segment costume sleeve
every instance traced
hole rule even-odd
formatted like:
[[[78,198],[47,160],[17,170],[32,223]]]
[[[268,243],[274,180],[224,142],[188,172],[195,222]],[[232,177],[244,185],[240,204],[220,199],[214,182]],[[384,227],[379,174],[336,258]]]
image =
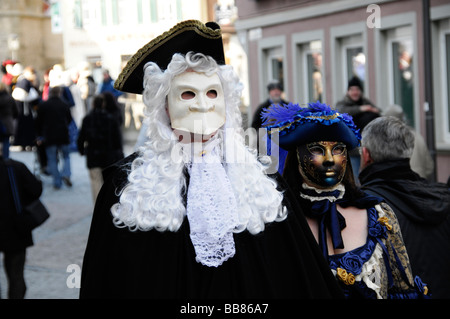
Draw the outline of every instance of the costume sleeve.
[[[387,228],[388,232],[387,231],[386,247],[388,254],[389,264],[385,266],[392,271],[390,272],[392,283],[388,291],[388,298],[395,299],[409,299],[426,298],[428,293],[428,289],[425,284],[422,283],[419,277],[414,278],[406,248],[403,239],[397,218],[390,206],[385,203],[381,203],[380,207],[386,216],[380,218],[379,222]]]

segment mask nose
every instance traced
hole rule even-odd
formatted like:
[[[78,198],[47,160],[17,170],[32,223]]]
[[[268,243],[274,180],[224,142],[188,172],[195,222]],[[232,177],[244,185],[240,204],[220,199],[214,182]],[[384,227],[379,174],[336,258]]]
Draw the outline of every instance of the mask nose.
[[[207,97],[203,96],[197,96],[195,100],[190,106],[189,109],[194,112],[206,112],[210,111],[214,109],[214,105]]]
[[[332,152],[333,151],[329,148],[326,148],[325,151],[325,158],[323,164],[325,166],[333,166],[335,162],[334,159]]]

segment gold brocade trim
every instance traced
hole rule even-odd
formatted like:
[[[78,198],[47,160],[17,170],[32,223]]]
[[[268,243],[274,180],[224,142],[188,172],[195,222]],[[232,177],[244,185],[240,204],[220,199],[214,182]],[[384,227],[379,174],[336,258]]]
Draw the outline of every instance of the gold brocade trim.
[[[348,272],[344,269],[338,267],[336,270],[338,279],[342,281],[344,284],[349,285],[353,285],[355,282],[355,276],[351,273],[346,273]]]
[[[302,118],[296,120],[284,126],[277,128],[272,129],[267,133],[272,134],[281,131],[289,127],[295,123],[298,122],[303,119],[315,119],[332,120],[337,118],[340,114],[341,113],[336,113],[332,115],[316,116],[309,116]]]
[[[121,90],[125,82],[129,76],[144,59],[151,53],[165,43],[182,32],[188,30],[192,30],[204,37],[210,39],[221,39],[221,29],[214,30],[197,20],[187,20],[179,23],[170,29],[152,40],[134,54],[130,59],[120,74],[115,82],[115,87],[117,90]]]
[[[382,218],[381,216],[378,220],[379,223],[387,228],[389,231],[392,230],[392,225],[391,225],[388,223],[389,221],[388,217],[384,216]]]

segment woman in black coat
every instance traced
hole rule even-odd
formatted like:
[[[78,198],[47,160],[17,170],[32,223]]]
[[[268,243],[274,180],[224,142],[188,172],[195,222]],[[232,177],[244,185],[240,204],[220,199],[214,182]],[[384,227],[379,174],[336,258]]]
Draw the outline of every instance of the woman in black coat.
[[[33,245],[31,230],[26,231],[21,228],[18,220],[7,170],[7,165],[12,166],[14,172],[17,187],[22,206],[26,205],[39,198],[42,193],[42,184],[29,170],[23,163],[10,159],[4,159],[0,156],[0,194],[0,201],[2,208],[0,211],[0,252],[3,252],[4,258],[4,265],[9,284],[8,299],[23,299],[26,291],[26,286],[24,278],[24,268],[26,252],[26,248]]]
[[[103,183],[102,170],[115,162],[124,158],[123,150],[122,135],[119,122],[115,116],[106,109],[106,101],[103,95],[99,95],[94,97],[92,110],[83,120],[77,141],[77,146],[78,150],[81,155],[86,155],[86,161],[89,172],[91,183],[92,194],[94,202]]]
[[[3,145],[2,149],[4,158],[8,158],[9,156],[10,136],[14,135],[14,121],[18,116],[18,110],[15,101],[7,90],[6,85],[2,82],[0,82],[0,138]]]

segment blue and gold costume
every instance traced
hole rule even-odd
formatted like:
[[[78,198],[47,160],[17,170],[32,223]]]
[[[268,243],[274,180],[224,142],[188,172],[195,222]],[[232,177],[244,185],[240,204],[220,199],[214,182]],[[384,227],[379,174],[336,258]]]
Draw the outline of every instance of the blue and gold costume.
[[[427,298],[429,294],[428,289],[418,277],[414,278],[397,219],[391,208],[380,198],[367,194],[356,188],[352,176],[350,183],[348,178],[328,189],[317,188],[305,182],[299,172],[298,146],[320,141],[332,141],[344,143],[349,151],[358,146],[361,136],[350,115],[340,113],[321,103],[310,103],[306,108],[296,104],[274,105],[264,111],[263,119],[269,135],[276,142],[278,138],[280,147],[290,151],[286,163],[284,177],[294,194],[300,194],[298,199],[307,217],[316,220],[318,225],[318,243],[344,293],[347,298],[383,299],[406,299]],[[368,216],[368,234],[365,244],[355,249],[339,254],[329,255],[327,244],[327,232],[330,237],[334,248],[344,248],[341,232],[346,226],[345,218],[338,212],[337,204],[341,207],[355,207],[366,211]],[[346,171],[351,171],[348,166]]]

